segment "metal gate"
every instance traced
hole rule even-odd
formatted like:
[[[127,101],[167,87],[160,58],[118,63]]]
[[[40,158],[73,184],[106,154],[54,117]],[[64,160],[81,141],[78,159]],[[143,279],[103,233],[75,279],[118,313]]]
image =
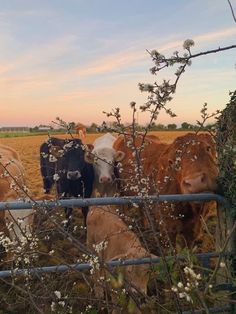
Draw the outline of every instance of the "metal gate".
[[[156,203],[165,201],[168,202],[193,201],[203,202],[212,200],[217,202],[218,206],[218,212],[221,213],[228,205],[227,201],[221,195],[207,193],[203,194],[159,195],[152,195],[144,198],[136,196],[134,197],[110,197],[100,198],[78,199],[62,199],[54,201],[22,201],[0,202],[0,210],[14,209],[18,210],[23,209],[28,209],[40,207],[51,209],[59,206],[62,207],[80,207],[98,205],[124,205],[136,203],[137,204],[141,203],[148,199]],[[81,271],[90,269],[92,266],[87,263],[78,263],[76,264],[51,266],[21,269],[0,271],[0,278],[4,278],[14,276],[28,274],[34,274],[56,272],[65,272],[71,270],[76,270]],[[235,258],[234,253],[234,249],[225,252],[224,254],[215,252],[194,254],[202,263],[205,268],[209,268],[209,262],[211,258],[218,257],[220,256],[229,259]],[[117,266],[136,265],[150,263],[160,263],[160,258],[143,258],[141,259],[131,259],[107,262],[107,266]],[[209,309],[209,313],[235,313],[236,309],[234,305],[229,305],[222,307],[217,307]],[[218,290],[228,290],[235,294],[236,291],[235,287],[227,283],[223,283],[218,286]],[[192,312],[189,311],[185,311],[181,314],[191,314]],[[193,313],[203,313],[201,310],[197,310]],[[167,256],[167,259],[173,257]],[[177,257],[181,259],[181,255]],[[233,273],[236,270],[232,270]]]

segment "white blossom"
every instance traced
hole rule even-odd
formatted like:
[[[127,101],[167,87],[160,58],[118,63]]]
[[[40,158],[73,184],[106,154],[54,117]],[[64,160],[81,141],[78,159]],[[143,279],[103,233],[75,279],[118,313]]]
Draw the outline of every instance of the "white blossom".
[[[53,175],[53,179],[54,181],[58,181],[60,178],[60,177],[57,173]]]
[[[194,46],[195,43],[194,42],[192,39],[188,39],[186,40],[185,40],[183,44],[183,48],[189,50],[190,48],[190,47]]]
[[[56,290],[55,292],[54,290],[54,293],[58,299],[61,299],[61,292]]]
[[[55,302],[52,302],[51,305],[51,311],[54,312],[56,311],[56,306]]]
[[[56,162],[57,160],[58,159],[54,156],[50,154],[49,157],[49,161],[52,162]]]

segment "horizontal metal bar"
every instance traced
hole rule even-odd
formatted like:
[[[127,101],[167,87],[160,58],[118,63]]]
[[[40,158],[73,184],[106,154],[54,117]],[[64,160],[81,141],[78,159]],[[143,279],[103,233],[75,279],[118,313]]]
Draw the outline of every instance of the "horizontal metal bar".
[[[219,284],[213,287],[212,290],[213,292],[224,291],[222,290],[226,291],[226,290],[230,291],[234,291],[235,294],[236,290],[236,287],[231,283],[221,283],[223,284]]]
[[[88,263],[75,263],[77,264],[64,265],[50,266],[21,269],[11,270],[0,271],[0,278],[4,278],[14,276],[33,274],[47,273],[54,272],[65,272],[71,270],[75,270],[82,271],[91,269],[93,267]],[[150,263],[154,264],[160,262],[161,258],[157,257],[155,258],[130,259],[124,260],[118,260],[107,262],[106,265],[111,267],[120,266],[136,265],[145,264],[150,264]],[[218,257],[219,253],[212,252],[208,253],[200,253],[193,255],[200,259],[206,258],[211,258]],[[166,259],[173,259],[173,256],[167,256]],[[177,259],[184,259],[184,256],[178,256]],[[224,255],[225,256],[231,255],[226,252]]]
[[[185,194],[163,195],[151,195],[147,197],[140,197],[136,196],[132,197],[114,197],[92,198],[84,198],[68,199],[64,199],[49,201],[18,201],[4,202],[0,202],[0,210],[13,209],[29,209],[33,208],[42,207],[50,209],[58,206],[65,207],[83,207],[97,205],[122,205],[136,203],[141,203],[147,201],[147,200],[158,203],[159,202],[169,202],[192,201],[199,201],[201,202],[213,200],[218,202],[218,204],[224,207],[228,205],[226,199],[220,195],[215,194],[211,193],[200,193],[198,194]]]
[[[218,314],[228,313],[232,311],[232,310],[231,306],[227,305],[225,306],[212,308],[208,309],[209,311],[209,313],[220,313]],[[194,310],[194,313],[195,314],[203,314],[207,312],[204,310]],[[193,312],[193,311],[186,311],[182,312],[182,314],[192,314]]]

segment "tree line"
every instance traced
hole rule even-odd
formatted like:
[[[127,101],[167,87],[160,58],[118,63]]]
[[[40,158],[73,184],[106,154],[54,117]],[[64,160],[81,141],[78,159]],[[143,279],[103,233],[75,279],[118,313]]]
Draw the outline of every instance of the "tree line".
[[[179,130],[185,130],[183,131],[190,130],[188,131],[194,130],[192,131],[197,130],[199,129],[199,125],[191,124],[187,122],[184,122],[179,125],[178,125],[174,123],[165,124],[157,123],[153,123],[149,128],[150,131],[154,131]],[[101,128],[101,126],[95,123],[92,123],[91,125],[87,127],[87,132],[89,133],[93,133],[100,132]],[[136,123],[136,130],[138,131],[142,131],[145,127],[146,126],[142,125]],[[214,126],[214,124],[207,124],[207,125],[201,128],[201,129],[205,129],[208,130],[213,128]],[[110,127],[112,130],[114,126],[113,123],[110,123]]]
[[[172,130],[194,131],[199,129],[199,125],[191,124],[187,122],[184,122],[179,125],[178,125],[174,123],[165,124],[159,123],[153,123],[149,128],[150,131],[169,131],[167,130],[174,131]],[[104,130],[102,126],[104,124],[97,124],[93,122],[92,124],[86,127],[88,133],[95,133],[106,132],[106,130]],[[29,129],[30,132],[35,133],[42,132],[43,130],[37,126],[34,127]],[[52,128],[51,127],[50,132],[64,132],[66,128],[62,127],[56,129]],[[136,130],[138,131],[142,131],[145,127],[145,125],[137,124],[136,122]],[[200,128],[208,130],[213,128],[215,124],[207,124],[206,126],[202,127]],[[73,134],[76,124],[75,122],[69,122],[71,130]],[[114,130],[115,122],[110,122],[109,127]],[[127,125],[124,125],[124,127],[128,127],[128,123]]]

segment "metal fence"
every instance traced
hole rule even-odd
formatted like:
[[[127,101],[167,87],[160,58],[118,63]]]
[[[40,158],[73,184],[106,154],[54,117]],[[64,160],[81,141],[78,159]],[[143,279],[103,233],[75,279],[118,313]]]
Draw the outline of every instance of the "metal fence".
[[[26,200],[22,201],[0,202],[0,210],[13,209],[17,210],[24,209],[38,208],[51,209],[59,206],[62,207],[81,207],[97,205],[124,205],[136,203],[137,204],[147,201],[155,203],[162,202],[179,202],[196,201],[204,202],[213,200],[217,202],[219,211],[220,211],[228,206],[227,200],[220,195],[208,193],[203,194],[160,195],[154,195],[146,197],[110,197],[100,198],[78,199],[64,199],[49,201],[48,200],[38,201]],[[87,263],[75,263],[77,264],[51,266],[12,270],[6,270],[0,271],[0,278],[4,278],[13,276],[22,275],[56,272],[65,272],[71,270],[75,270],[82,271],[90,269],[91,265]],[[136,265],[150,263],[160,263],[160,258],[143,258],[141,259],[132,259],[107,262],[106,264],[113,267],[116,266]],[[195,255],[202,263],[204,267],[208,268],[210,259],[219,256],[220,253],[212,252],[210,253],[200,253]],[[209,313],[234,313],[234,307],[230,305],[222,307],[218,307],[209,309]],[[221,285],[221,289],[233,290],[235,288],[226,284]],[[228,258],[232,257],[232,252],[225,252],[223,257]],[[200,309],[193,313],[203,313]],[[193,312],[182,312],[182,314],[188,314]],[[174,258],[170,256],[166,256],[167,259]],[[183,257],[179,256],[177,257],[180,259]]]

